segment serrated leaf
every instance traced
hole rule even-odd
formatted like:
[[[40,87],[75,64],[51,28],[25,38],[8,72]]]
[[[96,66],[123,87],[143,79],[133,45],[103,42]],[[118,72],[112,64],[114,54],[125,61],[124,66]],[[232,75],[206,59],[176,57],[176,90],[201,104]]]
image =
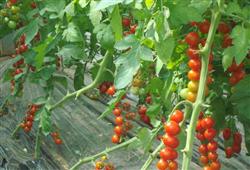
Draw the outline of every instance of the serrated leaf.
[[[48,135],[51,131],[52,125],[51,118],[51,114],[46,107],[44,107],[41,112],[40,115],[40,123],[39,125],[42,129],[42,131],[44,135]]]
[[[125,0],[101,0],[96,6],[95,10],[101,10],[106,8],[112,6],[116,5],[124,1]]]
[[[139,140],[140,140],[141,145],[144,150],[145,153],[149,150],[152,144],[152,138],[153,136],[151,131],[147,128],[141,128],[138,133],[137,135]]]
[[[55,0],[47,0],[43,3],[45,3],[45,9],[43,10],[50,12],[54,12],[58,13],[58,14],[62,12],[65,6],[65,0],[59,0],[61,1]]]
[[[79,2],[78,2],[82,9],[83,8],[84,8],[89,4],[90,0],[79,0]]]
[[[112,113],[112,110],[115,108],[116,102],[117,104],[126,93],[126,92],[125,90],[121,90],[117,92],[112,100],[111,99],[108,103],[109,106],[105,108],[107,109],[97,118],[99,119],[103,118]]]
[[[144,0],[145,4],[148,9],[150,9],[154,3],[154,0]]]
[[[123,40],[117,42],[114,47],[118,50],[128,50],[126,49],[130,48],[134,46],[138,46],[139,44],[139,42],[134,35],[128,35],[130,36],[126,36]]]
[[[167,64],[167,62],[172,55],[174,50],[175,44],[174,38],[172,37],[168,37],[168,38],[160,42],[157,42],[156,45],[156,51],[158,55],[157,55],[162,62],[162,63]]]
[[[82,42],[83,40],[83,38],[81,32],[79,28],[75,23],[71,22],[68,25],[67,29],[64,30],[63,34],[63,38],[68,42]]]
[[[113,10],[111,17],[111,25],[113,32],[114,32],[116,41],[119,40],[123,39],[122,38],[122,19],[120,13],[119,7],[117,4]]]
[[[193,7],[198,11],[199,11],[200,14],[204,13],[210,6],[212,3],[212,1],[210,0],[191,0],[191,2],[189,6],[192,7]]]
[[[102,18],[102,14],[101,11],[97,11],[96,8],[95,10],[97,2],[93,1],[91,1],[90,6],[90,8],[89,17],[91,21],[94,26],[99,25]]]
[[[72,2],[68,4],[65,8],[65,12],[69,15],[71,16],[75,16],[75,3],[73,0]]]

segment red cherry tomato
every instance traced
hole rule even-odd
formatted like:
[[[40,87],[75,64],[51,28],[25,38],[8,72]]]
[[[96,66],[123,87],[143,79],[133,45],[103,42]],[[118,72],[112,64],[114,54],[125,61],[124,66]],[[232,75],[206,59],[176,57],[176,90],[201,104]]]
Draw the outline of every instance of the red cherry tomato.
[[[229,128],[225,128],[223,131],[223,136],[224,140],[229,140],[231,135],[231,129]]]
[[[210,24],[211,23],[207,20],[204,21],[198,24],[198,27],[201,33],[206,34],[209,32]]]
[[[178,163],[175,161],[173,160],[169,162],[169,170],[178,170]]]
[[[200,60],[196,60],[193,59],[189,60],[188,65],[191,69],[195,71],[199,71],[201,68],[201,64]]]
[[[119,108],[114,108],[113,113],[115,116],[120,116],[122,112],[123,111]]]
[[[167,134],[165,134],[162,138],[162,140],[166,147],[175,148],[177,148],[179,145],[179,141],[175,136],[171,136]]]
[[[174,121],[178,123],[179,123],[183,120],[184,116],[183,112],[181,110],[177,110],[170,116],[170,120]]]
[[[129,27],[131,23],[131,22],[130,18],[126,18],[128,17],[122,19],[122,25],[125,27]]]
[[[218,158],[218,154],[215,152],[209,152],[208,155],[208,159],[211,161],[216,161]]]
[[[123,123],[123,117],[121,116],[119,116],[115,118],[115,123],[118,125],[122,125]]]
[[[206,129],[210,129],[211,128],[215,125],[215,120],[214,122],[213,118],[209,117],[205,117],[207,118],[203,118],[201,122],[201,124],[202,128]]]
[[[115,126],[114,131],[115,134],[119,136],[121,136],[123,132],[123,130],[122,126]]]
[[[120,139],[121,138],[117,135],[115,133],[112,137],[112,143],[116,143],[115,144],[119,143]]]
[[[204,133],[204,137],[209,141],[211,141],[216,135],[216,130],[212,128],[208,129],[206,129]]]
[[[191,59],[195,59],[196,60],[200,59],[198,52],[198,50],[196,49],[188,48],[186,52],[187,56]]]
[[[174,121],[170,121],[166,123],[165,122],[164,129],[165,127],[165,132],[169,135],[175,135],[179,134],[181,130],[179,124]]]
[[[209,160],[207,156],[203,155],[201,155],[200,158],[200,162],[204,165],[208,164]]]
[[[197,32],[191,32],[187,34],[185,38],[186,43],[190,45],[190,47],[197,47],[199,42],[199,36]]]
[[[207,147],[208,151],[213,152],[215,152],[218,148],[218,143],[214,141],[210,141],[207,145]]]
[[[228,34],[231,30],[229,26],[229,24],[228,26],[225,22],[221,22],[218,27],[218,32],[222,33],[223,34]]]
[[[232,147],[228,146],[230,147],[228,147],[225,149],[226,157],[227,158],[231,158],[233,155],[233,151]]]
[[[158,170],[166,170],[168,167],[168,162],[163,160],[164,159],[160,159],[157,163],[157,166]]]
[[[188,79],[194,81],[198,81],[200,77],[200,72],[192,70],[191,69],[188,73]]]
[[[198,149],[201,154],[204,155],[202,154],[207,154],[208,150],[206,144],[201,144]]]

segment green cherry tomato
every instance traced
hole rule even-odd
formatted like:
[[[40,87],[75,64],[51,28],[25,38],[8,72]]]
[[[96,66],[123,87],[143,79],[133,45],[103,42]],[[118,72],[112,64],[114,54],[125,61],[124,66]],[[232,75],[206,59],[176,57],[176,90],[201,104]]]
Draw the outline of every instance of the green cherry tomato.
[[[185,88],[180,91],[180,96],[184,99],[185,99],[187,98],[188,90],[189,92],[188,88]]]
[[[8,27],[12,29],[15,29],[16,27],[16,22],[12,21],[9,21],[8,23]]]
[[[8,13],[6,9],[2,9],[0,12],[0,15],[4,17],[8,16]]]
[[[21,18],[20,17],[17,13],[16,15],[13,15],[9,18],[11,18],[11,20],[17,21]]]
[[[12,6],[11,8],[11,12],[14,14],[17,14],[20,10],[20,8],[16,6]]]
[[[4,17],[4,23],[8,23],[9,22],[9,18],[8,17]]]

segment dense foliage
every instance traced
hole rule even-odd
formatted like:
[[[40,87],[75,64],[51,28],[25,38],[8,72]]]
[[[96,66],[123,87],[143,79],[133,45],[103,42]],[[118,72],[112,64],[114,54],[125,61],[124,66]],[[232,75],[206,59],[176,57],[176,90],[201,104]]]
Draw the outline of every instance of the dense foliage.
[[[156,166],[160,170],[169,169],[173,170],[178,169],[177,159],[179,154],[183,154],[182,170],[189,170],[192,155],[194,138],[199,140],[200,163],[204,170],[216,170],[221,168],[219,158],[230,158],[240,153],[243,140],[249,153],[250,151],[250,132],[249,128],[250,114],[250,92],[248,88],[250,81],[249,71],[250,65],[250,2],[245,0],[123,0],[7,0],[0,3],[0,39],[9,34],[13,35],[16,48],[11,57],[12,67],[6,70],[1,80],[10,83],[10,95],[5,98],[10,101],[14,97],[22,97],[24,82],[35,83],[43,89],[43,96],[34,99],[27,110],[27,114],[17,127],[13,134],[22,129],[28,133],[32,129],[33,121],[39,121],[38,135],[46,136],[51,135],[56,145],[62,145],[63,141],[57,131],[52,128],[51,115],[68,100],[76,98],[91,89],[99,88],[99,95],[110,96],[109,106],[99,118],[113,114],[115,122],[114,133],[111,139],[115,146],[97,154],[80,160],[72,169],[76,169],[79,165],[92,161],[96,161],[96,170],[104,169],[109,170],[114,169],[114,165],[107,160],[106,154],[123,147],[142,148],[150,156],[141,169],[146,170],[159,154],[160,158]],[[74,85],[75,91],[68,93],[56,103],[52,103],[54,86],[59,83],[68,89],[67,69],[74,70]],[[126,95],[132,93],[138,97],[137,110],[133,110]],[[216,152],[218,145],[217,140],[218,136],[223,136],[225,155],[220,155]],[[163,141],[151,154],[152,144],[158,140]],[[37,138],[35,156],[38,157],[40,138]],[[133,128],[137,135],[129,140],[128,134]],[[143,126],[134,129],[134,121],[141,121]],[[90,73],[92,80],[90,84],[84,83]],[[242,125],[244,129],[244,141],[240,129]]]

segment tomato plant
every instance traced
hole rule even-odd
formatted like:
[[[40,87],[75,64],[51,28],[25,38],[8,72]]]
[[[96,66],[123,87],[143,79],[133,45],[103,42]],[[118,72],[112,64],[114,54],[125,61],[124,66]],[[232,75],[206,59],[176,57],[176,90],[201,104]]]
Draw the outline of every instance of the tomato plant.
[[[155,159],[160,158],[155,166],[158,170],[175,169],[189,170],[194,148],[193,142],[197,139],[200,143],[198,149],[200,156],[199,161],[204,170],[209,169],[217,170],[223,166],[219,159],[234,157],[241,153],[242,143],[245,142],[246,150],[250,153],[250,116],[249,77],[250,63],[249,59],[250,51],[250,5],[248,0],[236,1],[217,0],[213,1],[206,0],[202,1],[190,0],[183,1],[151,0],[136,1],[130,0],[95,0],[59,0],[6,0],[0,3],[0,39],[10,35],[15,37],[11,40],[15,47],[8,58],[12,64],[5,71],[1,81],[10,84],[10,94],[5,100],[11,102],[12,97],[22,97],[25,92],[24,84],[29,83],[35,84],[43,89],[44,93],[40,97],[32,99],[22,120],[17,126],[12,135],[16,135],[20,129],[27,133],[31,132],[33,126],[38,125],[37,136],[51,136],[55,144],[64,147],[63,139],[58,131],[53,125],[51,115],[58,112],[58,108],[67,105],[67,101],[77,99],[86,92],[96,90],[96,98],[104,96],[110,100],[107,107],[98,119],[111,115],[113,119],[114,129],[109,129],[113,134],[110,138],[113,146],[95,155],[84,158],[72,166],[71,170],[75,169],[85,163],[94,161],[96,170],[104,169],[109,170],[115,169],[114,165],[107,161],[106,155],[111,152],[134,144],[149,156],[140,170],[147,170]],[[69,68],[73,73],[73,81],[74,91],[69,92],[62,98],[55,102],[53,94],[55,87],[59,84],[69,91],[68,82],[69,75],[64,70]],[[221,136],[223,140],[225,155],[217,154],[218,140]],[[36,137],[35,157],[39,158],[39,150],[41,139]],[[177,163],[182,153],[182,167]],[[5,53],[5,49],[0,49],[1,58]],[[241,123],[244,129],[244,133],[238,128]],[[131,101],[129,96],[134,96],[137,100]],[[85,80],[90,77],[90,83],[86,84]],[[154,148],[156,142],[160,144]],[[150,153],[151,148],[155,150]]]

